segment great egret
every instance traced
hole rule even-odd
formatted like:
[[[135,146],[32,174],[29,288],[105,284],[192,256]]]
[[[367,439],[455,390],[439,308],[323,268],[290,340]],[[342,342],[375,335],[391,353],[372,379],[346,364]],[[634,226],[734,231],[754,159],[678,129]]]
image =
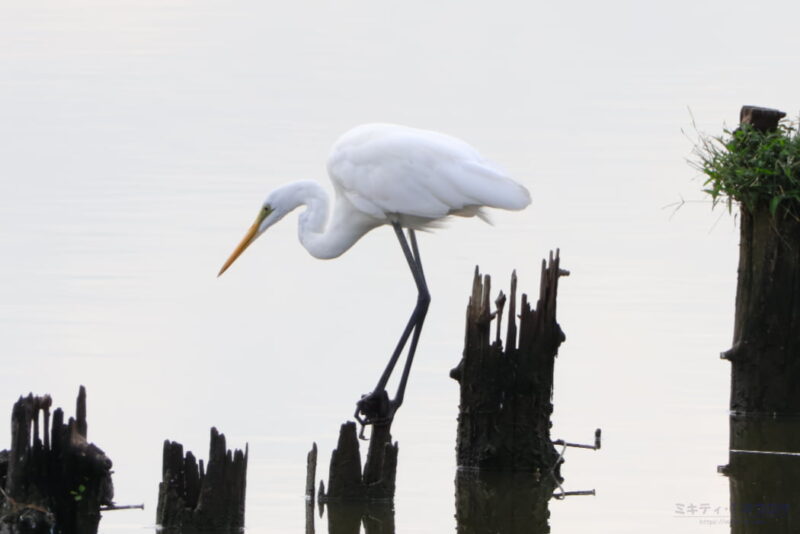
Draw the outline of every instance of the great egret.
[[[298,181],[278,188],[267,197],[254,223],[220,270],[219,276],[266,230],[296,208],[305,204],[306,208],[299,216],[298,236],[301,243],[313,257],[324,259],[336,258],[346,251],[370,230],[385,224],[392,225],[411,271],[418,290],[417,303],[394,351],[374,390],[360,399],[355,414],[362,426],[392,419],[402,402],[410,370],[430,299],[414,231],[430,229],[447,216],[477,216],[485,220],[484,207],[521,210],[530,204],[529,190],[511,179],[494,164],[486,160],[472,147],[459,139],[440,133],[391,124],[366,124],[347,131],[333,146],[326,166],[335,192],[334,212],[329,218],[329,197],[322,187],[314,181]],[[411,341],[395,398],[390,400],[384,388],[410,336]],[[408,231],[407,241],[402,228]]]

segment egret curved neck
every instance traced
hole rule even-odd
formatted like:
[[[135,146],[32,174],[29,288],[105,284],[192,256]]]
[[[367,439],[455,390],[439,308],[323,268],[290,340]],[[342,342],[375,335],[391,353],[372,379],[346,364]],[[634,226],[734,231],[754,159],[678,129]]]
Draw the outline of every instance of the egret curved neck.
[[[355,210],[346,199],[337,196],[337,200],[333,215],[328,223],[329,203],[329,198],[326,192],[316,182],[304,182],[302,189],[302,203],[307,206],[306,210],[300,214],[298,228],[298,236],[301,243],[312,256],[319,259],[330,259],[338,257],[346,251],[367,232],[381,223]]]

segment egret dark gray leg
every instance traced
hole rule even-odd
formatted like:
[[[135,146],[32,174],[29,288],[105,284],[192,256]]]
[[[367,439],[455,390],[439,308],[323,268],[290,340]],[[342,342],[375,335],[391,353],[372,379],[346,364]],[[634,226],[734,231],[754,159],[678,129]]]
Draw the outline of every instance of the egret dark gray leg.
[[[416,269],[412,268],[418,288],[418,297],[417,304],[415,308],[415,315],[419,312],[416,324],[414,329],[408,354],[399,385],[395,397],[391,402],[392,412],[396,411],[402,404],[407,383],[413,361],[419,338],[430,302],[430,296],[425,278],[420,256],[417,245],[414,230],[409,230],[409,236],[411,243],[413,258],[416,260],[415,265]]]
[[[361,436],[363,437],[363,426],[381,420],[391,419],[397,409],[402,403],[409,374],[420,333],[429,305],[430,297],[422,268],[415,236],[413,230],[409,230],[410,247],[399,224],[393,222],[393,227],[397,236],[418,289],[418,297],[416,306],[375,388],[370,394],[366,395],[358,402],[355,417],[362,426]],[[400,383],[395,398],[390,401],[386,392],[385,387],[410,336],[412,338]]]

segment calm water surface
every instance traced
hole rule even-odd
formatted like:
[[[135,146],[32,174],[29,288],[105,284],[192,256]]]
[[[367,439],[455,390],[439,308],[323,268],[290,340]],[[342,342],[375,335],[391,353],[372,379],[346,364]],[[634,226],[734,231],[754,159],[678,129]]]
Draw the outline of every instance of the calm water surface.
[[[352,414],[354,400],[372,387],[414,303],[414,287],[389,228],[375,230],[340,260],[325,263],[311,259],[297,242],[293,216],[269,232],[220,280],[214,275],[252,219],[268,190],[290,179],[325,178],[324,163],[329,145],[343,130],[366,121],[398,122],[446,131],[469,141],[531,189],[535,202],[525,213],[497,213],[494,227],[468,219],[419,239],[433,298],[405,403],[394,425],[401,452],[394,520],[397,532],[451,532],[455,529],[454,446],[458,391],[447,372],[460,360],[464,312],[475,263],[502,287],[516,267],[523,291],[536,292],[539,260],[557,246],[571,275],[560,284],[559,320],[567,336],[556,365],[554,438],[588,442],[597,426],[605,435],[602,451],[568,450],[563,490],[596,490],[596,496],[549,501],[552,532],[728,532],[729,524],[680,515],[691,506],[712,510],[730,506],[729,482],[716,468],[728,463],[727,364],[717,358],[731,340],[738,232],[733,217],[703,201],[700,178],[687,164],[696,128],[712,133],[735,121],[742,103],[796,110],[798,74],[791,40],[799,7],[783,5],[768,29],[750,22],[770,7],[734,8],[725,2],[673,2],[663,6],[628,2],[490,6],[479,2],[325,3],[44,0],[36,3],[8,0],[0,9],[0,339],[5,360],[0,380],[0,414],[23,392],[49,393],[69,412],[80,383],[89,389],[89,437],[115,461],[116,499],[121,504],[146,503],[145,511],[108,513],[101,531],[119,533],[153,528],[162,441],[169,437],[205,457],[210,425],[220,427],[233,447],[251,446],[247,509],[248,532],[301,532],[305,528],[304,475],[306,452],[316,440],[325,466],[340,423]],[[667,204],[693,199],[675,213]]]

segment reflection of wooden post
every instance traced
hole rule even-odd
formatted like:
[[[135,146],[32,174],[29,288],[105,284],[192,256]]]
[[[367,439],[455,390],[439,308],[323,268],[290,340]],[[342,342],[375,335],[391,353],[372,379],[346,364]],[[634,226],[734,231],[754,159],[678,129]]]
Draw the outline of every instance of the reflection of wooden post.
[[[771,534],[781,532],[800,532],[800,511],[796,508],[800,500],[800,486],[796,483],[800,476],[800,421],[796,418],[758,418],[733,415],[730,420],[730,463],[719,470],[729,477],[730,489],[730,514],[731,534]]]
[[[780,209],[772,217],[767,199],[751,209],[740,205],[740,224],[741,230],[733,347],[721,356],[732,363],[732,376],[730,406],[732,411],[740,413],[787,414],[800,415],[800,222]],[[774,130],[785,113],[775,110],[744,106],[740,121],[764,131]]]
[[[462,360],[450,375],[459,382],[461,394],[458,420],[457,459],[459,467],[474,468],[487,471],[546,473],[552,468],[558,474],[557,455],[550,438],[554,358],[565,337],[556,320],[556,300],[559,277],[568,273],[559,269],[559,258],[557,254],[542,264],[540,295],[535,309],[531,308],[526,295],[522,295],[519,330],[517,339],[516,275],[512,275],[505,350],[501,340],[499,323],[492,339],[491,321],[495,316],[500,323],[506,298],[501,294],[494,314],[490,308],[490,279],[488,275],[481,277],[476,268],[472,294],[467,310],[466,341]]]
[[[360,534],[362,524],[365,534],[395,534],[393,505],[389,502],[336,502],[326,504],[328,519],[328,534]]]
[[[248,456],[248,449],[231,451],[226,448],[225,436],[212,427],[208,467],[205,471],[203,461],[197,462],[192,452],[183,453],[183,447],[180,443],[164,441],[162,481],[159,485],[159,494],[156,523],[165,528],[180,528],[205,530],[218,529],[238,529],[244,526],[245,509],[246,475]]]
[[[548,504],[555,488],[555,479],[551,476],[539,477],[531,473],[489,473],[471,470],[458,470],[456,478],[456,514],[458,534],[477,534],[492,533],[515,534],[545,534],[550,532]]]

